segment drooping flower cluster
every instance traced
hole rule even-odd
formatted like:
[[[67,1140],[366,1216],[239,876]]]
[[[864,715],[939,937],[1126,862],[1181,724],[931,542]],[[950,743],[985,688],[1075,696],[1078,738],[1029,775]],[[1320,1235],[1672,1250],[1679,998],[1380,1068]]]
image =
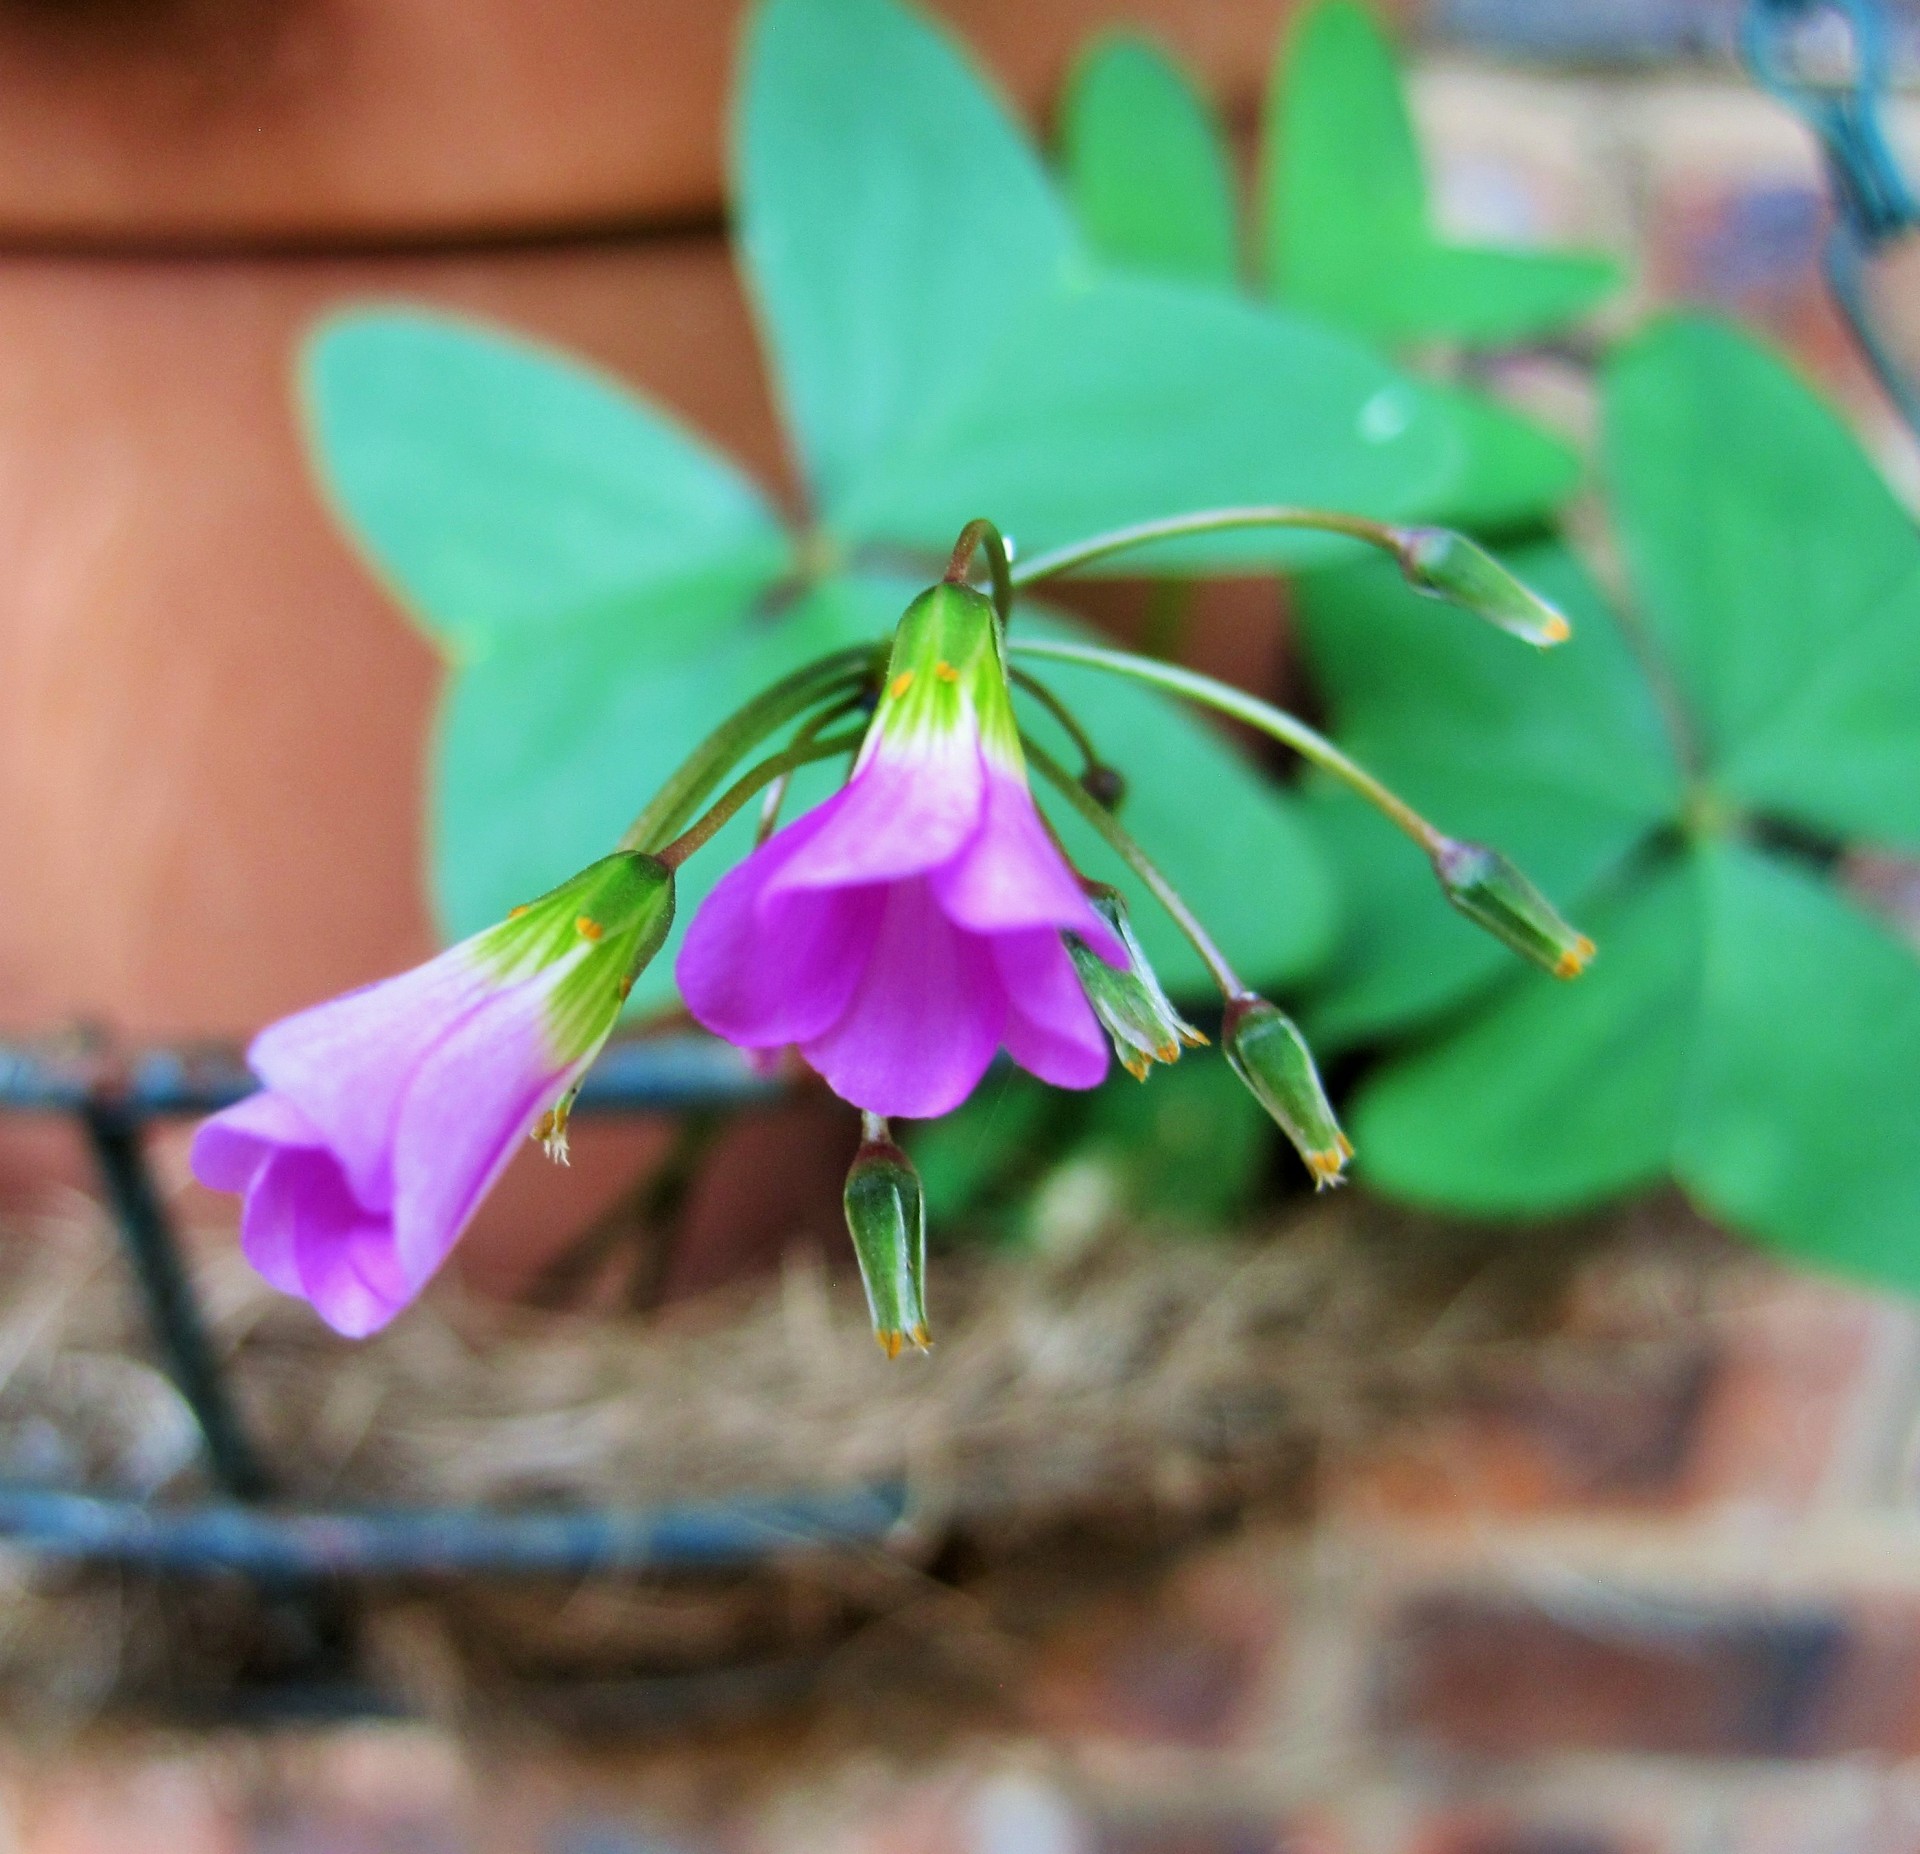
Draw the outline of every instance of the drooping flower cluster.
[[[662,946],[674,912],[674,870],[756,791],[812,759],[857,753],[838,792],[772,836],[719,882],[695,916],[675,970],[686,1005],[698,1023],[751,1053],[795,1048],[832,1090],[863,1111],[865,1136],[844,1199],[878,1339],[889,1355],[925,1344],[925,1210],[918,1179],[887,1120],[941,1116],[966,1100],[1000,1051],[1047,1083],[1086,1090],[1108,1073],[1108,1041],[1135,1077],[1204,1041],[1154,977],[1117,892],[1081,877],[1050,832],[1027,785],[1029,761],[1088,819],[1183,928],[1222,987],[1225,1055],[1323,1187],[1341,1182],[1351,1154],[1303,1038],[1284,1012],[1250,992],[1114,814],[1125,788],[1066,717],[1089,762],[1077,781],[1018,733],[1007,667],[1008,562],[989,523],[965,530],[946,580],[915,599],[898,625],[883,672],[859,649],[819,660],[761,695],[720,726],[636,823],[623,849],[421,968],[290,1017],[259,1035],[248,1054],[263,1089],[203,1125],[192,1152],[202,1182],[243,1195],[242,1244],[260,1273],[349,1335],[378,1329],[423,1288],[529,1132],[564,1158],[567,1114],[581,1079],[613,1028],[634,977]],[[1576,975],[1594,950],[1504,858],[1443,836],[1294,718],[1188,671],[1088,646],[1041,642],[1027,652],[1127,674],[1225,709],[1347,777],[1422,844],[1451,903],[1524,956],[1563,977]],[[1416,585],[1463,603],[1536,644],[1557,642],[1567,625],[1479,548],[1436,530],[1376,530]],[[1167,531],[1165,523],[1054,555],[1052,569]],[[991,542],[995,603],[962,581],[974,547]],[[713,797],[740,760],[790,724],[794,738]],[[855,709],[871,718],[847,735],[820,731]]]

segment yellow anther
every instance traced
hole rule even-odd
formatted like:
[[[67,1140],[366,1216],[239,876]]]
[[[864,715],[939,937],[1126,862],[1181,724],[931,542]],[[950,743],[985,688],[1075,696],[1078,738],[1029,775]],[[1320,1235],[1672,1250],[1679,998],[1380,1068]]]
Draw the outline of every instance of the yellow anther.
[[[1338,1134],[1333,1147],[1304,1154],[1305,1162],[1315,1182],[1316,1189],[1323,1190],[1344,1184],[1344,1167],[1353,1154],[1352,1145],[1344,1134]]]
[[[591,942],[598,942],[603,938],[605,930],[601,924],[585,914],[576,918],[575,927],[580,936]]]
[[[938,679],[947,683],[956,683],[959,679],[959,672],[948,662],[941,660],[936,665],[935,674]]]
[[[1595,954],[1595,944],[1585,936],[1581,936],[1572,947],[1559,958],[1554,969],[1554,976],[1564,980],[1571,980],[1581,975]]]
[[[634,983],[633,977],[629,975],[621,979],[616,988],[618,998],[623,1002],[629,997]]]
[[[889,694],[896,699],[902,697],[911,686],[914,680],[915,672],[909,669],[901,672],[893,679],[889,687]]]
[[[529,912],[530,904],[519,904],[510,909],[508,920],[516,920]]]
[[[887,1331],[876,1331],[875,1337],[880,1348],[889,1360],[898,1359],[905,1342],[905,1335],[896,1329]]]
[[[1572,636],[1572,628],[1566,617],[1554,612],[1543,623],[1541,629],[1543,639],[1549,644],[1557,644],[1565,641]]]

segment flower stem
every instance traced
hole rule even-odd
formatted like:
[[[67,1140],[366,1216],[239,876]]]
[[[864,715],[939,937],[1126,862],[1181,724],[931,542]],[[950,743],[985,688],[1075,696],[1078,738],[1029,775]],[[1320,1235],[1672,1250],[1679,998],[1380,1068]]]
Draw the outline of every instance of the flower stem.
[[[1323,736],[1292,715],[1245,692],[1184,667],[1096,646],[1024,638],[1011,647],[1022,655],[1087,666],[1126,676],[1213,708],[1276,739],[1351,788],[1378,809],[1432,857],[1450,840],[1412,807]]]
[[[1403,543],[1401,531],[1387,524],[1346,513],[1273,505],[1222,508],[1132,524],[1066,545],[1011,567],[1010,580],[1013,588],[1024,587],[1134,548],[1162,541],[1247,529],[1272,528],[1323,532],[1346,536],[1397,556]]]
[[[630,851],[653,851],[682,829],[728,772],[747,753],[782,726],[828,697],[848,691],[871,672],[878,645],[860,645],[834,652],[796,670],[761,693],[714,729],[670,778],[622,836],[618,848]]]
[[[789,750],[809,744],[815,740],[830,726],[867,705],[866,693],[861,691],[815,713],[795,734],[789,744]],[[791,782],[792,768],[778,775],[767,789],[757,827],[756,848],[773,834]]]
[[[1026,672],[1015,668],[1010,671],[1010,680],[1040,703],[1068,735],[1081,755],[1086,769],[1104,767],[1105,762],[1085,729],[1064,702],[1047,686]]]
[[[994,607],[1004,633],[1011,620],[1015,580],[1012,574],[1008,549],[999,529],[986,518],[977,518],[966,525],[957,540],[945,576],[947,584],[966,585],[974,553],[984,550],[987,556]]]
[[[1248,996],[1247,988],[1182,897],[1128,831],[1061,766],[1046,751],[1023,734],[1021,744],[1029,762],[1081,815],[1138,877],[1191,942],[1228,999]]]
[[[865,725],[835,736],[799,742],[757,763],[741,776],[687,829],[652,853],[668,868],[676,869],[705,844],[764,786],[804,765],[858,749],[866,733]]]

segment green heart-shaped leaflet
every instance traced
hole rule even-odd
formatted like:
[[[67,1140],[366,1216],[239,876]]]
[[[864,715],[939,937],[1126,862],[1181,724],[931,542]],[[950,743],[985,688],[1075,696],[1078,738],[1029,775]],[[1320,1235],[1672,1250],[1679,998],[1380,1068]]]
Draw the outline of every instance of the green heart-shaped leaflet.
[[[1098,40],[1076,63],[1063,100],[1060,158],[1070,196],[1085,236],[1097,252],[1116,265],[1142,273],[1170,276],[1232,292],[1239,288],[1238,207],[1226,143],[1218,119],[1185,70],[1147,40],[1115,34]],[[1483,532],[1519,530],[1538,524],[1568,499],[1580,481],[1579,457],[1564,441],[1485,394],[1461,386],[1422,382],[1430,409],[1453,429],[1461,453],[1461,472],[1435,510],[1435,518]]]
[[[1619,285],[1619,267],[1607,256],[1454,245],[1432,230],[1427,184],[1399,67],[1391,45],[1371,12],[1356,0],[1322,0],[1299,18],[1276,70],[1264,143],[1264,270],[1279,297],[1389,343],[1447,339],[1489,346],[1551,331],[1577,318]]]
[[[1478,990],[1362,1090],[1351,1124],[1369,1178],[1416,1201],[1469,1212],[1532,1214],[1572,1209],[1667,1174],[1709,1211],[1803,1259],[1920,1290],[1920,956],[1849,894],[1830,848],[1843,840],[1912,844],[1920,830],[1920,745],[1897,709],[1920,675],[1919,537],[1832,413],[1781,364],[1742,336],[1706,321],[1675,320],[1651,330],[1618,356],[1607,381],[1608,446],[1620,537],[1644,601],[1644,653],[1684,770],[1669,814],[1649,817],[1638,842],[1595,869],[1579,916],[1600,945],[1591,972],[1571,987],[1526,972]],[[1530,730],[1563,729],[1573,786],[1537,785],[1536,837],[1587,829],[1594,768],[1611,752],[1623,792],[1654,793],[1617,729],[1625,708],[1584,688],[1546,699]],[[1489,770],[1530,761],[1497,711],[1483,709],[1484,727],[1462,730],[1452,767],[1425,767],[1428,803],[1467,802]],[[1438,658],[1387,673],[1358,705],[1372,737],[1390,737],[1394,707],[1425,713],[1453,687]],[[1316,648],[1352,649],[1330,610],[1315,620]],[[1370,914],[1381,902],[1355,887],[1347,899]]]
[[[1238,205],[1224,137],[1211,105],[1180,66],[1148,40],[1118,32],[1098,38],[1079,56],[1065,86],[1061,106],[1060,157],[1068,193],[1085,236],[1096,250],[1123,267],[1232,289],[1240,275]]]

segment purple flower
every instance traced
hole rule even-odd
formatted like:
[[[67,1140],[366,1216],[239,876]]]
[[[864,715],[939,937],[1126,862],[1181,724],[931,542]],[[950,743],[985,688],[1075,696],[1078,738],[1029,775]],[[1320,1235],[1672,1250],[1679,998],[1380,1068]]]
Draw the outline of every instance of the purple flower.
[[[881,702],[850,780],[835,796],[792,823],[722,880],[693,919],[676,971],[689,1010],[704,1026],[747,1050],[795,1045],[838,1095],[875,1114],[926,1119],[952,1110],[970,1094],[999,1048],[1041,1079],[1073,1089],[1095,1086],[1107,1071],[1108,1047],[1060,935],[1069,930],[1117,966],[1125,953],[1045,829],[1028,788],[991,606],[970,589],[944,584],[921,596],[901,621]]]
[[[269,1284],[307,1300],[336,1331],[359,1337],[384,1325],[425,1287],[528,1132],[538,1130],[556,1156],[564,1156],[566,1111],[572,1090],[612,1029],[632,976],[659,947],[672,918],[672,877],[652,858],[622,854],[604,859],[513,917],[412,970],[284,1019],[259,1034],[247,1055],[264,1089],[207,1121],[196,1134],[190,1162],[202,1184],[243,1194],[242,1246]]]

